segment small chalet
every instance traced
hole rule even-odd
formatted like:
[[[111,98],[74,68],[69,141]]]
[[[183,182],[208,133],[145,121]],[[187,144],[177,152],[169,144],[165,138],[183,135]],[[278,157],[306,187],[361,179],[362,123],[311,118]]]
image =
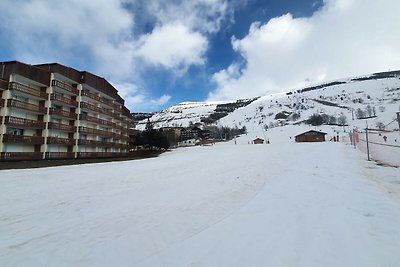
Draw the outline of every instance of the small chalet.
[[[324,142],[325,140],[325,135],[328,134],[323,132],[312,130],[305,132],[296,136],[295,137],[295,141],[298,142]]]
[[[196,144],[196,139],[194,138],[190,138],[188,139],[182,140],[178,142],[178,147],[186,147],[195,146]]]
[[[253,140],[253,144],[264,144],[264,139],[258,138],[257,138]]]

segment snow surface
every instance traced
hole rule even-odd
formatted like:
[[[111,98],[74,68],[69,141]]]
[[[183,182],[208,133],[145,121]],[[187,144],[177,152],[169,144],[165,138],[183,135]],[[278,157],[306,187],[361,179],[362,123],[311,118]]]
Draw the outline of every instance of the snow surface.
[[[384,167],[365,161],[365,155],[348,145],[333,142],[304,144],[293,142],[292,134],[304,129],[288,126],[268,131],[271,145],[248,145],[251,134],[237,139],[237,146],[232,142],[203,147],[183,148],[168,152],[157,158],[133,161],[82,165],[26,170],[0,171],[0,266],[308,266],[400,266],[400,169]]]

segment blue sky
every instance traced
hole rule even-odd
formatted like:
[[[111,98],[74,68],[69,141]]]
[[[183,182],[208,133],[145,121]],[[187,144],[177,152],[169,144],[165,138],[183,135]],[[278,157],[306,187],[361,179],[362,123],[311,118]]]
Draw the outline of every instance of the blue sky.
[[[127,108],[135,112],[156,111],[184,101],[210,101],[246,98],[280,92],[329,80],[381,71],[400,69],[400,35],[394,25],[400,25],[400,20],[397,12],[400,8],[400,1],[394,0],[375,1],[369,0],[251,0],[244,1],[229,0],[144,0],[68,0],[55,2],[51,0],[1,0],[0,5],[0,61],[18,60],[31,64],[50,62],[57,62],[77,69],[90,71],[109,80],[125,99]]]

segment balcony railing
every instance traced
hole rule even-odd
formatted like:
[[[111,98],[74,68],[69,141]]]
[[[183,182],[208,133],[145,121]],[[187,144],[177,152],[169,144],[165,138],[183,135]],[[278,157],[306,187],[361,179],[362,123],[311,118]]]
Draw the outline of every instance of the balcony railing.
[[[49,110],[49,114],[56,115],[67,118],[72,119],[74,119],[75,120],[77,116],[75,113],[67,111],[60,109],[54,108],[50,108]]]
[[[113,104],[112,100],[110,100],[95,94],[87,90],[82,90],[81,95],[92,99],[104,104],[108,105],[110,107],[114,108],[114,104]]]
[[[114,104],[114,109],[119,112],[122,112],[122,106],[119,104]]]
[[[48,127],[50,129],[54,129],[63,131],[68,132],[75,132],[76,130],[76,126],[70,125],[68,125],[60,123],[49,122]]]
[[[0,159],[3,160],[35,160],[42,159],[43,153],[41,152],[1,152],[0,155]]]
[[[24,85],[19,83],[14,82],[10,82],[12,83],[9,83],[9,89],[21,92],[43,99],[47,100],[47,93],[42,91],[39,89]]]
[[[53,137],[47,137],[47,144],[54,144],[67,145],[71,146],[75,144],[75,140],[71,138],[67,138]]]
[[[86,102],[81,102],[80,105],[81,108],[87,109],[103,114],[107,115],[111,117],[115,116],[114,115],[114,113],[112,113],[112,111],[102,108]]]
[[[93,140],[79,139],[78,141],[78,145],[92,146],[97,147],[112,147],[123,148],[127,148],[128,146],[127,144],[110,142]]]
[[[101,130],[87,127],[81,126],[79,128],[79,132],[84,133],[92,134],[100,136],[104,136],[113,137],[114,135],[114,133],[109,131]]]
[[[46,129],[45,128],[46,125],[45,122],[27,119],[9,116],[6,116],[5,119],[4,124],[14,126],[19,126],[23,128]]]
[[[94,117],[86,114],[80,114],[79,116],[80,120],[83,120],[95,123],[112,127],[114,127],[114,123],[113,123],[109,121],[97,118]]]
[[[120,152],[78,152],[78,158],[96,158],[115,157],[125,157],[130,156],[129,153],[124,152],[118,153]]]
[[[8,99],[10,100],[7,100],[7,106],[10,107],[27,110],[32,112],[39,113],[46,113],[46,108],[43,106],[36,105],[20,101],[12,99]]]
[[[80,139],[78,141],[78,145],[92,146],[97,147],[101,141],[94,140]]]
[[[52,101],[56,101],[60,102],[64,104],[66,104],[73,107],[77,107],[78,106],[78,102],[76,100],[56,94],[52,93],[50,98]]]
[[[80,107],[84,109],[88,109],[99,113],[102,113],[102,109],[92,104],[85,102],[81,102],[80,105]]]
[[[4,134],[3,137],[3,143],[14,143],[33,144],[31,145],[38,144],[42,144],[44,143],[44,139],[43,137],[35,136],[26,136],[20,135]]]
[[[57,80],[52,80],[52,86],[57,87],[68,92],[74,94],[72,95],[77,95],[79,94],[78,89],[75,88],[70,85],[67,84]]]
[[[73,152],[46,152],[45,154],[45,158],[48,159],[71,159],[75,156]]]
[[[101,109],[102,111],[100,112],[111,117],[115,116],[114,115],[114,114],[111,110],[105,109]]]
[[[0,99],[0,107],[4,107],[5,101],[4,99]]]
[[[128,144],[120,143],[113,143],[112,147],[121,148],[128,148],[129,145]]]

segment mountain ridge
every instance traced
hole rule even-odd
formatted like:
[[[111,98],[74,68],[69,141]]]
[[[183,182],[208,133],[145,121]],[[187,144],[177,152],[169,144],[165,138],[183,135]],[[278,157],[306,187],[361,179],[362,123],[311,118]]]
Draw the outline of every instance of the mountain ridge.
[[[336,119],[336,124],[339,117],[345,118],[346,124],[356,127],[361,127],[360,123],[353,121],[371,117],[374,124],[391,120],[396,112],[400,110],[400,70],[386,72],[379,72],[367,75],[339,79],[289,91],[261,96],[260,97],[230,101],[195,102],[191,101],[182,102],[167,109],[155,113],[148,119],[154,124],[154,128],[169,127],[186,127],[196,123],[207,125],[238,127],[246,126],[249,130],[261,127],[265,129],[273,127],[307,121],[312,114],[323,114],[331,116],[331,123]],[[147,119],[138,122],[137,129],[143,129]]]

